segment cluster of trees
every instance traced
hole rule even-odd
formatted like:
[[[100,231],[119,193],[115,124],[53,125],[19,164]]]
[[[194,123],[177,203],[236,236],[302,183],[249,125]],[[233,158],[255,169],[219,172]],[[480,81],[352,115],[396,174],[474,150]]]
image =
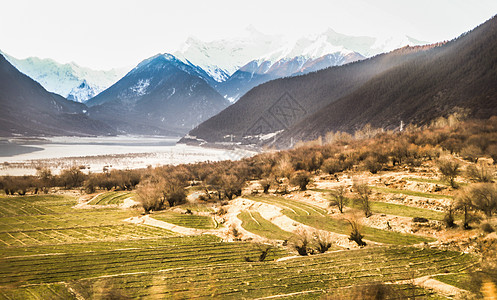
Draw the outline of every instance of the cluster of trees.
[[[3,176],[0,180],[0,188],[8,195],[24,195],[29,192],[36,194],[42,192],[47,193],[53,188],[61,188],[68,189],[81,188],[89,193],[93,193],[96,189],[109,190],[132,190],[140,181],[143,170],[114,170],[101,173],[93,173],[87,174],[82,171],[86,168],[74,166],[70,168],[62,170],[59,175],[54,175],[50,169],[46,168],[38,168],[36,176]]]
[[[48,169],[40,168],[36,176],[11,177],[7,176],[0,179],[0,187],[8,194],[24,194],[30,191],[37,193],[41,191],[47,192],[51,187],[70,188],[81,188],[92,194],[98,189],[105,190],[130,190],[138,187],[138,195],[146,211],[161,209],[185,201],[185,187],[192,185],[201,186],[205,191],[204,199],[209,200],[231,199],[240,195],[246,182],[258,179],[264,194],[272,190],[276,193],[286,193],[290,185],[305,191],[314,174],[326,173],[331,175],[348,170],[368,170],[372,173],[404,166],[416,167],[426,161],[438,160],[442,149],[457,154],[470,161],[476,162],[482,156],[491,156],[497,163],[497,116],[486,120],[460,122],[452,118],[439,120],[431,126],[423,129],[410,127],[401,132],[386,132],[367,127],[354,136],[346,133],[338,133],[328,134],[324,142],[303,144],[292,150],[276,152],[267,152],[238,161],[209,162],[133,170],[106,170],[102,173],[85,174],[80,167],[74,167],[64,170],[58,175],[53,175]],[[441,161],[439,165],[440,172],[455,186],[455,177],[462,172],[459,163]],[[475,181],[489,181],[491,177],[486,169],[479,167],[472,167],[466,171]],[[355,188],[367,216],[368,212],[368,189]]]

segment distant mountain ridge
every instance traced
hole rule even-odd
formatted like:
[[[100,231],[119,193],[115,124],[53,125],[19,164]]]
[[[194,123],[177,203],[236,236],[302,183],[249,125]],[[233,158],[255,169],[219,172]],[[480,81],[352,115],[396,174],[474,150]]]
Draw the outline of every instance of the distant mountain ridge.
[[[179,49],[172,54],[182,61],[186,60],[203,69],[213,78],[219,82],[225,81],[239,69],[253,61],[266,61],[273,64],[281,60],[299,57],[310,59],[317,59],[326,55],[337,53],[347,54],[352,53],[357,53],[365,57],[370,57],[408,45],[419,45],[429,43],[406,36],[379,38],[363,36],[348,36],[329,29],[320,34],[305,36],[290,40],[281,35],[265,35],[250,25],[240,37],[231,39],[223,39],[206,42],[193,37],[188,38]]]
[[[85,102],[89,107],[89,116],[112,125],[122,134],[146,134],[181,135],[228,106],[229,102],[210,86],[209,82],[214,81],[202,69],[182,62],[169,54],[159,54],[143,61],[116,83],[95,97]]]
[[[497,113],[497,16],[470,32],[448,43],[417,47],[405,47],[386,54],[338,67],[334,67],[297,77],[277,79],[258,86],[246,93],[240,100],[217,115],[201,124],[189,133],[188,139],[197,139],[212,142],[224,142],[228,135],[234,142],[273,144],[287,148],[293,141],[314,139],[330,131],[339,130],[353,132],[368,123],[374,126],[389,129],[397,128],[401,121],[405,123],[424,124],[439,116],[443,116],[459,108],[468,109],[471,116],[486,118]]]
[[[113,69],[106,71],[99,71],[80,66],[74,63],[62,64],[50,59],[42,59],[35,57],[31,57],[24,59],[18,59],[7,54],[3,53],[6,59],[20,71],[39,83],[47,90],[77,102],[83,102],[98,94],[117,81],[125,74],[125,70],[121,69]],[[84,83],[84,88],[78,88]]]
[[[185,63],[196,66],[204,70],[215,82],[211,85],[222,95],[231,102],[235,102],[248,91],[258,85],[274,79],[299,75],[349,63],[408,45],[418,45],[427,43],[407,36],[386,38],[382,39],[363,36],[349,36],[338,33],[330,29],[318,35],[302,37],[292,41],[278,35],[266,35],[249,26],[244,36],[236,39],[205,42],[195,38],[189,38],[174,55]]]
[[[83,104],[77,103],[67,100],[60,95],[48,92],[38,83],[19,71],[0,54],[0,136],[31,135],[43,136],[60,135],[77,136],[100,135],[112,135],[116,134],[114,129],[102,122],[90,118],[86,112],[87,107]]]

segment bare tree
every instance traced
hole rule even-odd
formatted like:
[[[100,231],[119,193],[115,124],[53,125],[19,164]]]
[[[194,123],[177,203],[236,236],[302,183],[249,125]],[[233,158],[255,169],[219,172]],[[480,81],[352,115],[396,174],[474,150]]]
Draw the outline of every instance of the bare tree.
[[[457,196],[456,200],[456,204],[455,207],[458,211],[462,211],[463,215],[463,228],[466,229],[470,229],[472,228],[470,224],[472,222],[477,220],[477,217],[475,216],[471,213],[472,209],[472,202],[470,197],[465,193],[461,193]]]
[[[493,177],[490,170],[482,164],[477,164],[479,165],[471,165],[466,168],[466,176],[470,178],[471,181],[476,182],[491,182],[493,178]]]
[[[138,201],[143,208],[146,214],[150,213],[150,211],[155,210],[161,210],[164,204],[164,199],[161,191],[157,184],[158,183],[148,181],[147,182],[141,183],[138,187],[136,191]]]
[[[259,184],[260,184],[262,188],[264,193],[266,194],[268,193],[270,188],[274,181],[270,178],[268,177],[261,180],[260,180]]]
[[[345,196],[346,190],[347,189],[343,186],[339,186],[336,190],[330,192],[331,199],[330,202],[330,206],[337,206],[341,214],[342,213],[345,206],[348,202],[348,198]]]
[[[467,189],[465,191],[463,196],[466,202],[475,208],[482,211],[488,217],[492,216],[493,212],[497,210],[497,188],[495,184],[489,183],[481,183],[472,185]]]
[[[359,183],[355,182],[353,186],[354,191],[358,194],[358,198],[357,199],[359,202],[366,217],[371,217],[372,213],[370,205],[370,197],[372,193],[372,189],[364,183]]]
[[[442,174],[442,178],[443,180],[447,180],[453,188],[456,188],[455,178],[461,173],[460,166],[461,165],[457,162],[452,161],[448,160],[441,160],[439,161],[438,162],[438,168],[439,170]]]
[[[293,246],[297,251],[299,255],[306,256],[310,254],[313,254],[313,251],[311,247],[311,237],[310,239],[308,232],[301,228],[299,228],[296,233],[295,237],[293,239]]]

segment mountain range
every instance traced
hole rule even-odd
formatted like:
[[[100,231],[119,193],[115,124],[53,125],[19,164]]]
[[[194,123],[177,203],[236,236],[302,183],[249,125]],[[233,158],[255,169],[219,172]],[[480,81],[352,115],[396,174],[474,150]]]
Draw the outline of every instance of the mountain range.
[[[234,104],[192,130],[184,141],[193,139],[212,142],[234,141],[244,143],[274,144],[284,147],[290,146],[291,141],[315,139],[331,131],[343,131],[352,132],[367,124],[386,129],[396,129],[401,122],[423,125],[440,116],[444,116],[459,108],[467,109],[471,117],[488,117],[497,113],[497,55],[497,18],[495,17],[470,32],[450,42],[426,46],[406,47],[347,65],[330,68],[301,76],[274,80],[253,88]]]
[[[229,102],[225,99],[208,83],[213,81],[203,70],[192,65],[186,64],[169,54],[161,54],[145,60],[116,83],[97,96],[84,103],[89,107],[88,112],[91,117],[109,123],[121,134],[181,135],[228,106]]]
[[[57,94],[48,92],[38,83],[29,77],[23,74],[14,67],[0,53],[0,102],[2,109],[0,109],[0,136],[6,136],[21,135],[25,136],[42,135],[66,135],[70,136],[77,135],[83,136],[88,135],[115,135],[116,131],[105,123],[89,118],[85,105],[68,100]]]
[[[414,45],[427,43],[406,36],[392,37],[385,39],[349,36],[337,33],[330,29],[318,35],[302,37],[292,40],[280,35],[270,35],[264,34],[249,26],[241,37],[230,39],[223,39],[206,42],[192,37],[188,38],[174,55],[178,60],[202,70],[204,79],[223,96],[231,102],[235,102],[246,92],[255,86],[273,79],[301,74],[362,59],[409,44]],[[50,59],[42,59],[34,57],[18,59],[5,53],[2,53],[16,68],[41,84],[45,89],[77,102],[84,102],[96,96],[116,82],[125,75],[127,70],[122,68],[105,71],[94,70],[80,66],[74,63],[62,64]]]
[[[177,136],[189,133],[182,141],[246,143],[291,147],[292,141],[313,139],[335,130],[352,132],[368,123],[376,127],[395,129],[400,122],[422,124],[461,108],[467,109],[473,117],[486,117],[495,114],[496,76],[495,69],[495,17],[469,33],[451,42],[422,46],[406,46],[387,53],[381,53],[398,45],[422,43],[409,37],[382,40],[368,37],[350,37],[329,30],[322,34],[289,42],[280,36],[266,36],[250,27],[248,37],[231,40],[204,42],[192,38],[175,54],[159,54],[144,60],[119,80],[115,71],[94,71],[71,64],[62,65],[50,60],[31,59],[22,60],[1,56],[0,93],[2,135],[107,135],[112,134],[171,135]],[[43,85],[53,85],[60,90],[64,88],[65,97],[47,91]],[[95,82],[108,86],[105,90]]]
[[[51,59],[42,59],[35,57],[31,57],[24,59],[18,59],[0,51],[6,59],[20,71],[33,79],[42,85],[46,90],[60,95],[70,100],[78,102],[83,102],[95,96],[120,79],[125,73],[126,69],[113,69],[106,71],[99,71],[80,66],[74,63],[61,64]]]

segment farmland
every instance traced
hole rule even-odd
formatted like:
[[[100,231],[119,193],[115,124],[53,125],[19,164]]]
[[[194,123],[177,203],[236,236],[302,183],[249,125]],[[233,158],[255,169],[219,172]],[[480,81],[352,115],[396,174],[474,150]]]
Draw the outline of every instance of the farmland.
[[[407,245],[432,241],[425,237],[388,232],[370,227],[364,227],[365,238],[385,245],[353,250],[332,246],[329,253],[283,260],[276,259],[295,255],[290,248],[272,245],[264,261],[258,261],[260,246],[249,241],[227,242],[213,235],[186,236],[158,227],[125,223],[124,219],[141,215],[137,209],[123,209],[96,204],[97,208],[76,209],[77,200],[69,196],[44,196],[2,197],[0,224],[0,299],[26,299],[49,298],[53,299],[104,298],[112,294],[130,297],[151,297],[184,299],[209,297],[222,298],[253,298],[294,293],[295,297],[318,298],[323,295],[339,293],[341,287],[365,283],[375,280],[398,282],[432,274],[456,274],[477,262],[474,256],[452,251],[442,251],[425,247],[413,247]],[[247,196],[247,200],[279,207],[284,215],[314,228],[342,234],[348,234],[348,225],[341,220],[331,218],[326,210],[314,205],[275,196]],[[283,230],[264,218],[257,210],[243,210],[237,215],[243,229],[270,240],[293,240],[294,233]],[[192,215],[177,211],[155,212],[151,218],[184,227],[211,230],[227,230],[222,227],[216,229],[214,218],[206,215],[209,210],[197,208]],[[439,298],[435,292],[418,287],[399,284],[400,288],[421,298]],[[92,201],[108,203],[107,199],[122,198],[128,194],[111,192],[94,197]],[[187,210],[196,206],[184,205]]]
[[[441,162],[421,156],[424,150],[414,149],[410,158],[420,160],[414,165],[399,165],[393,161],[394,152],[385,156],[392,158],[379,169],[364,158],[375,154],[363,151],[371,147],[347,149],[344,156],[331,149],[309,147],[237,161],[151,168],[131,171],[111,170],[104,174],[83,174],[77,166],[54,176],[47,170],[34,177],[3,177],[4,194],[0,194],[0,299],[191,299],[195,298],[236,299],[282,298],[301,299],[364,299],[360,296],[377,288],[401,299],[450,299],[471,293],[480,298],[484,277],[476,284],[479,274],[492,274],[492,249],[495,245],[495,213],[471,201],[475,197],[462,197],[469,187],[476,192],[497,193],[493,183],[475,184],[475,177],[458,171],[452,182],[458,185],[450,185],[436,165]],[[482,167],[453,156],[448,164],[473,164],[476,170],[492,172],[493,166]]]

